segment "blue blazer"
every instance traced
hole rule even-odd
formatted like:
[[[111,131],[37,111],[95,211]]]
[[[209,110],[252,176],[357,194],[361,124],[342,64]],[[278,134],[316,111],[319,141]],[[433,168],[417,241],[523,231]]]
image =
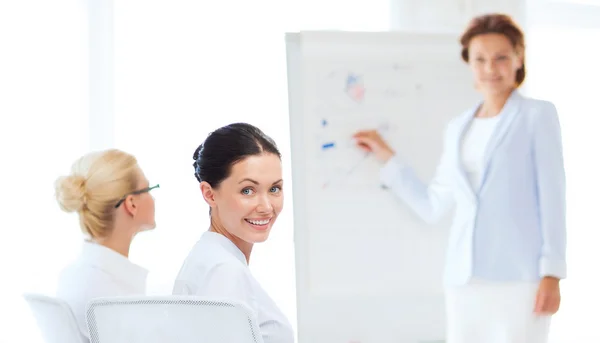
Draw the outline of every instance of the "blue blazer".
[[[408,165],[397,155],[388,161],[381,171],[381,182],[401,199],[418,215],[428,223],[435,223],[455,205],[455,212],[449,238],[444,280],[447,285],[465,284],[473,277],[494,281],[538,281],[542,276],[566,277],[565,173],[564,168],[560,126],[556,109],[552,103],[523,97],[516,89],[510,96],[500,114],[499,122],[486,148],[484,169],[480,186],[474,189],[467,180],[460,157],[461,140],[480,103],[448,123],[445,132],[443,153],[433,180],[428,184],[422,182]]]

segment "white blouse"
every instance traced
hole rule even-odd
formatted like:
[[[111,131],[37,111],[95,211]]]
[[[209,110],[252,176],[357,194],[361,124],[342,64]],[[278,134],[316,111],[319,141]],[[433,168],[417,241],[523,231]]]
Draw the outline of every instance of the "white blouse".
[[[254,312],[264,343],[294,343],[294,333],[289,321],[252,275],[247,264],[246,258],[236,245],[223,235],[213,232],[207,231],[201,237],[187,257],[175,281],[173,295],[189,295],[219,297],[244,302]]]
[[[84,336],[90,338],[85,317],[85,310],[89,301],[95,298],[111,296],[144,295],[146,291],[147,270],[133,263],[129,259],[113,250],[98,244],[90,242],[84,242],[79,258],[73,264],[65,268],[60,275],[57,290],[57,297],[67,302],[73,311],[81,332]]]
[[[461,156],[463,167],[471,186],[474,190],[478,190],[481,183],[485,160],[485,155],[489,140],[492,136],[500,118],[500,114],[495,116],[483,118],[475,117],[471,122],[463,137],[462,143]]]

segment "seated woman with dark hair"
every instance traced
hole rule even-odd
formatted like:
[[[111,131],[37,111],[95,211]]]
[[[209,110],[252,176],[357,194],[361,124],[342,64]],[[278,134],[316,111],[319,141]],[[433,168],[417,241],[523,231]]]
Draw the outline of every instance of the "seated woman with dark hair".
[[[266,241],[283,205],[283,184],[280,154],[274,141],[257,128],[249,124],[237,123],[220,128],[210,134],[194,153],[195,176],[199,182],[202,194],[210,209],[210,226],[193,248],[184,263],[175,282],[173,294],[207,296],[236,300],[247,304],[255,315],[265,343],[286,343],[295,341],[293,331],[288,320],[251,274],[248,266],[253,244]]]

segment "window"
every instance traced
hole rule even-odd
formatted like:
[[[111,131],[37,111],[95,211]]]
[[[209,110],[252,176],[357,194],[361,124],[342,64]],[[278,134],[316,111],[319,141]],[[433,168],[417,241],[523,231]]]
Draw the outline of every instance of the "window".
[[[600,124],[597,81],[600,77],[600,67],[597,62],[600,58],[600,47],[595,43],[600,37],[600,29],[586,29],[570,27],[556,27],[541,26],[530,29],[529,34],[528,68],[529,72],[527,89],[532,96],[550,100],[557,106],[562,126],[564,150],[567,177],[568,277],[562,284],[562,292],[563,300],[561,309],[553,321],[551,343],[564,343],[582,341],[600,341],[600,333],[596,328],[594,311],[600,304],[600,298],[595,296],[598,277],[595,272],[600,255],[595,244],[600,238],[600,232],[591,228],[598,228],[596,193],[600,192],[600,165],[597,161],[596,147],[600,146],[600,137],[597,130]]]

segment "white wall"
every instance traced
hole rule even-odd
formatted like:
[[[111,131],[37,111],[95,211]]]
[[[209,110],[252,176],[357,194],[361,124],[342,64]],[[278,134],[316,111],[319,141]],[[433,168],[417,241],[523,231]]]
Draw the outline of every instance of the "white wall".
[[[31,317],[21,297],[23,291],[53,292],[57,273],[73,256],[80,243],[79,229],[75,218],[61,212],[54,198],[53,182],[60,174],[67,173],[74,158],[88,150],[88,128],[87,37],[85,9],[79,1],[22,0],[18,1],[0,1],[0,193],[1,236],[0,243],[0,342],[38,342],[39,336]]]

